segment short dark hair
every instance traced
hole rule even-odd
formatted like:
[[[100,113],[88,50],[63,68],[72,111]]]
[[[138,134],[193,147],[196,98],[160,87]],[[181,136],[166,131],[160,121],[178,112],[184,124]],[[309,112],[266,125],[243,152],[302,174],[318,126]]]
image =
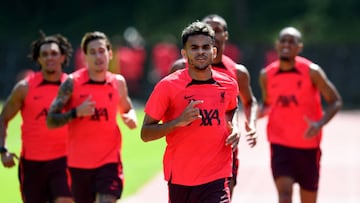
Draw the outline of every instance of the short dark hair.
[[[87,54],[87,47],[90,42],[94,40],[103,39],[106,41],[106,48],[109,50],[113,49],[112,48],[112,46],[110,42],[108,37],[102,32],[96,31],[92,32],[86,32],[82,39],[81,43],[81,47],[84,53]]]
[[[34,61],[37,62],[38,59],[40,55],[40,49],[43,44],[56,43],[59,47],[60,51],[62,55],[65,55],[65,59],[63,64],[62,65],[63,67],[69,65],[70,59],[73,52],[72,46],[70,42],[68,41],[66,37],[62,36],[61,34],[57,34],[48,36],[42,31],[40,29],[39,34],[40,32],[40,38],[36,40],[31,43],[31,51],[28,57]]]
[[[189,37],[195,35],[202,35],[209,36],[212,40],[214,43],[215,39],[215,33],[213,29],[207,24],[203,22],[197,21],[195,21],[186,27],[182,32],[181,39],[182,37],[182,44],[184,47]]]

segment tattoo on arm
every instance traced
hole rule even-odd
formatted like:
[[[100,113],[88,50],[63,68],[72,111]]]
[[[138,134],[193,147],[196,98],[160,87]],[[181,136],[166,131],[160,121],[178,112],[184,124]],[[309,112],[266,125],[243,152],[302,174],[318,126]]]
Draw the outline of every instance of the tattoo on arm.
[[[70,110],[66,112],[63,112],[63,108],[68,104],[72,95],[73,89],[73,79],[70,77],[60,86],[58,94],[54,101],[52,103],[49,110],[47,118],[47,124],[49,128],[53,128],[60,127],[66,124],[73,118]]]

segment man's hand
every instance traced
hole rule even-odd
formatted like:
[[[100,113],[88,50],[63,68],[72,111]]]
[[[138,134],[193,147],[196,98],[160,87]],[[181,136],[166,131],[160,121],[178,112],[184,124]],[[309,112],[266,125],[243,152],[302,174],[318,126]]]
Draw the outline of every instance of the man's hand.
[[[134,109],[130,109],[129,112],[122,114],[121,113],[121,117],[124,123],[131,129],[133,129],[137,127],[137,120],[136,113]]]
[[[231,146],[233,150],[234,151],[237,147],[239,143],[240,139],[240,132],[236,126],[233,126],[231,122],[229,121],[228,120],[227,126],[228,130],[232,133],[227,137],[225,145],[231,145]]]
[[[204,103],[203,102],[203,100],[197,100],[195,101],[191,101],[188,105],[184,110],[180,116],[179,115],[177,126],[181,127],[182,126],[186,126],[188,125],[195,120],[200,119],[201,119],[200,111],[199,108],[196,107],[196,105]]]
[[[95,113],[95,106],[96,102],[92,101],[91,100],[92,96],[90,94],[80,105],[76,107],[76,111],[77,117],[91,116],[92,115]]]
[[[254,147],[257,143],[257,140],[256,129],[254,125],[250,125],[246,120],[245,122],[246,138],[247,141],[250,146],[250,147]]]
[[[11,168],[11,167],[15,166],[15,159],[19,160],[18,156],[14,153],[13,153],[6,152],[1,154],[1,159],[3,166],[7,168]]]
[[[321,125],[319,123],[309,119],[309,118],[305,116],[304,118],[306,122],[307,122],[309,127],[307,129],[304,135],[304,137],[309,139],[315,137],[313,136],[317,135],[321,128]]]

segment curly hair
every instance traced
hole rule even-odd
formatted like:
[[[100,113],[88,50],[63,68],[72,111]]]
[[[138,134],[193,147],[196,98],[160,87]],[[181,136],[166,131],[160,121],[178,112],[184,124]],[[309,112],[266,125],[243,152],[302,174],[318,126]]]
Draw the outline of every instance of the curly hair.
[[[61,34],[57,34],[48,36],[42,31],[40,29],[40,38],[36,40],[31,43],[31,51],[29,55],[28,55],[30,59],[36,62],[37,62],[38,59],[40,55],[40,49],[43,44],[54,43],[56,43],[59,47],[60,51],[62,55],[65,55],[65,59],[63,65],[62,63],[62,67],[69,65],[71,56],[73,52],[72,46],[70,42],[68,41],[66,37],[62,36]]]
[[[211,27],[207,24],[203,22],[197,21],[195,21],[185,28],[182,32],[181,39],[182,37],[182,43],[184,47],[189,37],[195,35],[203,35],[208,36],[212,39],[213,43],[215,39],[215,33]]]

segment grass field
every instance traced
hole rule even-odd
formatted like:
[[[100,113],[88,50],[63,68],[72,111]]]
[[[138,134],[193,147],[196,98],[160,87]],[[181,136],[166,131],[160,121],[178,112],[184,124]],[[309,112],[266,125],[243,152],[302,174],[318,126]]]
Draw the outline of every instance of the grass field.
[[[123,143],[122,156],[124,168],[125,182],[123,194],[122,198],[125,198],[130,195],[135,193],[138,189],[162,169],[162,156],[165,145],[164,139],[147,143],[142,142],[140,138],[140,127],[144,116],[143,109],[137,109],[139,124],[139,128],[134,130],[130,130],[119,120],[120,127],[122,131],[123,139]],[[0,202],[19,203],[23,202],[21,200],[17,175],[18,168],[16,167],[10,169],[6,169],[1,164],[0,169]],[[21,118],[19,113],[9,124],[8,129],[7,145],[10,151],[19,154],[21,142],[20,137],[20,132]]]

